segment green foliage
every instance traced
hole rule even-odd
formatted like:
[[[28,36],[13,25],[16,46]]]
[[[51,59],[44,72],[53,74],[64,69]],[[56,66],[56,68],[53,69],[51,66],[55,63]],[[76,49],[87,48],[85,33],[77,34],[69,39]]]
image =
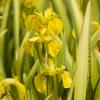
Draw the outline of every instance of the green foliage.
[[[19,100],[17,99],[24,100],[100,100],[100,94],[99,89],[100,91],[100,21],[100,0],[1,0],[0,3],[0,100]],[[14,89],[10,86],[8,85],[14,85]],[[15,95],[13,93],[17,94],[15,99]]]

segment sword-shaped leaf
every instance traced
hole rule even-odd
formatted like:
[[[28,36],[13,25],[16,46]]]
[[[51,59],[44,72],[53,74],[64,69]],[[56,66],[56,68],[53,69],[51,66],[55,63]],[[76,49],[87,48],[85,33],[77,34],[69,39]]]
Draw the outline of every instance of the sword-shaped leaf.
[[[88,59],[89,53],[89,28],[90,20],[89,22],[90,18],[90,3],[89,1],[86,11],[84,21],[81,34],[80,33],[80,38],[78,47],[77,56],[77,63],[76,67],[75,80],[75,87],[74,100],[86,100],[86,95],[88,80],[88,75],[89,69],[88,71],[89,67]]]
[[[66,6],[70,15],[71,19],[71,21],[74,28],[75,26],[75,30],[77,33],[77,35],[79,35],[82,25],[83,17],[81,12],[79,8],[79,6],[76,1],[77,0],[65,0],[66,2]],[[71,10],[71,11],[70,12],[70,10]]]

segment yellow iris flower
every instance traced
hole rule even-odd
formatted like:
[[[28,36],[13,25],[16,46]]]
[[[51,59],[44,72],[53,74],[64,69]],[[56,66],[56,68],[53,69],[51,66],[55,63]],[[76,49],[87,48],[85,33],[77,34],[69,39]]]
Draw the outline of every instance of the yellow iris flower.
[[[57,35],[63,31],[63,23],[59,17],[57,16],[55,12],[53,12],[51,8],[48,8],[45,12],[44,16],[42,13],[37,13],[36,11],[34,15],[28,15],[25,19],[25,23],[27,30],[30,30],[28,31],[32,32],[33,28],[38,32],[40,32],[40,33],[44,31],[46,32],[46,31],[51,34],[53,35]]]
[[[51,10],[53,9],[49,8],[45,11],[45,16],[44,14],[45,17],[48,21],[48,32],[54,35],[58,35],[63,29],[63,23],[56,13]]]
[[[50,63],[51,67],[50,65],[49,68],[45,69],[45,71],[41,74],[35,76],[34,79],[35,86],[38,91],[42,93],[44,93],[46,90],[46,76],[51,76],[52,77],[56,75],[59,75],[61,78],[63,85],[64,88],[70,88],[72,84],[72,79],[69,72],[67,71],[65,71],[65,66],[63,66],[60,68],[56,68],[54,64],[51,62],[49,62],[53,64],[51,65]]]
[[[45,16],[44,14],[45,17],[48,21],[48,32],[54,35],[58,35],[63,29],[63,23],[56,13],[51,10],[53,9],[49,8],[45,11]]]

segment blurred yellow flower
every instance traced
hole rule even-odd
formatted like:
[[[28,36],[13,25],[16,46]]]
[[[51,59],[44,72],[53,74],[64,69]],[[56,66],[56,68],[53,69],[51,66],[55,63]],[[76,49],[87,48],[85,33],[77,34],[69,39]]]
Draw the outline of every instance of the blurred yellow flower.
[[[58,35],[61,31],[62,33],[63,27],[63,23],[59,18],[55,18],[51,20],[48,22],[48,32],[52,34],[53,35]]]
[[[63,31],[63,23],[59,17],[57,16],[55,12],[53,12],[51,8],[48,8],[45,12],[44,16],[42,13],[37,13],[36,11],[34,15],[28,15],[26,18],[24,13],[23,15],[25,19],[25,22],[26,28],[29,32],[33,32],[32,31],[34,28],[37,32],[42,33],[48,32],[49,33],[53,35],[57,35]]]
[[[57,56],[58,52],[59,54],[61,44],[60,43],[59,41],[55,40],[50,40],[48,43],[48,52],[51,57],[53,57]]]
[[[52,8],[48,8],[45,12],[44,17],[45,15],[45,17],[48,21],[48,32],[54,35],[58,35],[63,29],[63,23],[56,13],[54,12],[53,12]]]
[[[45,69],[43,73],[40,74],[35,76],[34,79],[34,83],[36,88],[39,92],[44,93],[46,89],[46,76],[54,77],[56,75],[60,76],[63,82],[63,87],[66,88],[70,88],[72,83],[72,80],[69,72],[67,71],[65,71],[65,66],[61,66],[60,68],[57,68],[54,63],[53,59],[50,59],[48,63],[49,63],[49,66]]]
[[[1,81],[0,82],[0,96],[1,96],[4,88],[8,85],[14,85],[17,89],[19,95],[19,99],[21,100],[25,100],[24,99],[26,92],[25,86],[16,79],[14,78],[7,78],[9,79],[5,79]]]
[[[63,87],[66,88],[70,88],[72,84],[72,79],[69,72],[68,71],[64,71],[61,73],[61,77],[63,82]]]
[[[34,78],[34,83],[36,88],[39,92],[44,93],[46,90],[46,81],[44,76],[42,75],[36,75]]]

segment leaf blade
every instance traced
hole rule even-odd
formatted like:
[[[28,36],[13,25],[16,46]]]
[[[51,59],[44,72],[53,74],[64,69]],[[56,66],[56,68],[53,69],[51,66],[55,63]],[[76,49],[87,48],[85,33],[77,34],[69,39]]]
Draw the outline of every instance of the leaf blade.
[[[88,46],[89,42],[89,25],[90,21],[89,23],[90,17],[90,3],[89,1],[87,8],[85,16],[83,25],[82,30],[81,36],[80,37],[78,50],[77,54],[78,52],[77,61],[77,67],[75,77],[75,89],[74,100],[86,100],[86,94],[88,79],[87,80],[88,74],[88,57],[89,53],[88,55],[89,49],[89,44]]]

